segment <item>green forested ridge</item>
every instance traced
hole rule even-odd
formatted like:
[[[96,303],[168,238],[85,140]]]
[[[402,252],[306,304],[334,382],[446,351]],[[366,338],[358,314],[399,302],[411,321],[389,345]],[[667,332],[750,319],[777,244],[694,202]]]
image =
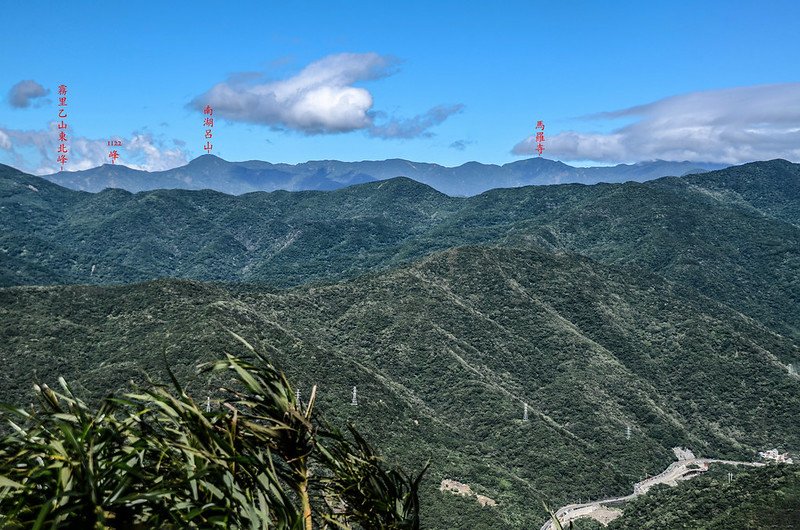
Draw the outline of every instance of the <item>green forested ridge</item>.
[[[683,178],[614,185],[570,185],[493,190],[472,198],[452,198],[409,179],[399,178],[327,192],[255,193],[234,197],[211,191],[74,192],[9,168],[0,167],[0,283],[0,295],[0,401],[24,401],[34,379],[52,384],[61,375],[81,394],[96,398],[135,382],[164,378],[164,358],[193,392],[215,395],[218,382],[193,375],[195,366],[233,348],[225,328],[260,344],[303,390],[319,383],[321,405],[336,423],[351,419],[392,460],[417,469],[429,456],[434,462],[423,485],[423,519],[429,528],[531,528],[543,523],[542,498],[553,508],[572,501],[625,493],[644,475],[660,472],[672,459],[671,446],[688,446],[701,456],[754,459],[757,449],[799,450],[800,380],[787,366],[800,367],[800,249],[798,165],[776,159]],[[473,500],[437,492],[441,478],[457,479],[500,503],[497,508],[482,508]],[[350,391],[357,384],[360,406],[350,407]],[[529,403],[531,421],[522,423],[522,402]]]
[[[709,194],[727,202],[743,204],[755,209],[767,215],[787,221],[796,225],[800,224],[800,165],[783,160],[775,160],[768,164],[756,162],[728,168],[724,171],[714,171],[699,175],[694,175],[682,178],[666,178],[661,180],[659,184],[667,186],[689,187]]]
[[[608,267],[579,256],[500,248],[466,247],[435,254],[408,267],[338,283],[280,290],[168,280],[118,287],[25,287],[0,290],[4,327],[1,358],[9,367],[0,380],[3,399],[15,399],[28,389],[34,372],[45,381],[61,375],[94,396],[123,386],[130,379],[163,374],[162,350],[179,376],[191,380],[194,365],[231,346],[222,330],[227,327],[261,344],[303,389],[320,384],[320,404],[337,421],[352,420],[397,461],[417,467],[430,456],[434,461],[423,489],[423,515],[431,528],[474,527],[449,505],[462,504],[493,526],[528,527],[542,522],[541,497],[554,506],[576,499],[626,493],[641,476],[658,472],[671,461],[671,446],[689,446],[700,454],[750,459],[763,447],[796,448],[800,439],[800,379],[789,375],[785,365],[800,360],[796,344],[713,300],[655,275]],[[498,501],[501,507],[480,509],[474,501],[450,498],[434,491],[441,478],[453,478]],[[358,385],[360,406],[350,407],[351,386]],[[521,422],[522,402],[529,402],[531,422]],[[188,387],[199,393],[209,381],[195,380]],[[624,439],[627,424],[633,431],[631,442]]]
[[[577,252],[606,263],[637,266],[699,290],[787,335],[800,335],[800,255],[800,227],[792,223],[798,203],[798,165],[777,159],[679,179],[662,179],[642,184],[546,186],[493,190],[472,198],[450,198],[410,179],[399,178],[327,192],[295,192],[253,193],[236,197],[210,191],[163,190],[134,194],[112,189],[96,194],[69,191],[42,180],[7,169],[0,180],[0,218],[6,229],[0,237],[0,281],[4,285],[75,283],[99,284],[142,281],[162,277],[170,277],[289,286],[313,280],[336,280],[405,263],[435,251],[466,244],[500,244]]]
[[[622,517],[612,522],[608,528],[612,530],[670,530],[680,528],[690,528],[700,530],[752,530],[800,528],[800,470],[793,466],[773,465],[758,469],[742,469],[730,466],[714,466],[707,475],[680,484],[673,488],[661,486],[655,488],[647,495],[637,499],[626,506]],[[728,480],[728,472],[732,473],[732,481]]]

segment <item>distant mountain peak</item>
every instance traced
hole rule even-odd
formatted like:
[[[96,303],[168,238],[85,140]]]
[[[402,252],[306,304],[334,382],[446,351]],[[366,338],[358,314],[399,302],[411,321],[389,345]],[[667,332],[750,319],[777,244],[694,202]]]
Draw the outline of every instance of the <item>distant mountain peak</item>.
[[[187,164],[187,167],[206,167],[216,165],[226,165],[231,163],[221,158],[216,155],[210,154],[203,154],[192,160]]]
[[[105,171],[142,171],[130,167],[124,164],[115,164],[104,163],[99,168]],[[91,169],[89,170],[82,170],[85,171],[92,171]]]
[[[197,157],[190,162],[190,163],[199,161],[204,160],[214,160],[225,161],[225,160],[218,156],[213,154],[207,153],[208,154],[203,154]]]

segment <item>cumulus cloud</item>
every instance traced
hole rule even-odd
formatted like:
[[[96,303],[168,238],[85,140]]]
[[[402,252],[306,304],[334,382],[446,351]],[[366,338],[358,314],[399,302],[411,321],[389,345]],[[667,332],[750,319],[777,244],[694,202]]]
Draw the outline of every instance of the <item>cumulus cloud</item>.
[[[40,103],[41,98],[44,98],[50,91],[34,80],[22,80],[11,87],[8,96],[8,101],[11,106],[15,108],[26,108]]]
[[[568,131],[546,137],[545,147],[549,155],[564,160],[588,160],[613,163],[658,159],[674,161],[691,160],[734,164],[757,160],[784,158],[796,161],[800,160],[800,83],[754,86],[690,93],[670,97],[642,105],[588,116],[587,119],[633,119],[631,123],[609,133],[599,133]],[[535,151],[536,143],[532,135],[514,146],[512,153],[519,155],[532,155]]]
[[[93,139],[73,134],[68,136],[67,144],[69,161],[65,169],[72,171],[87,169],[111,162],[108,156],[111,149],[118,150],[121,156],[117,163],[135,169],[150,171],[159,171],[185,165],[191,157],[180,140],[168,142],[164,139],[145,132],[134,131],[127,137],[116,137],[124,143],[122,147],[111,148],[107,146],[107,139]],[[60,169],[60,165],[56,162],[57,135],[56,122],[52,122],[48,130],[26,130],[0,129],[0,148],[10,152],[14,167],[26,172],[39,175],[54,173]]]
[[[129,167],[150,171],[162,171],[187,164],[190,159],[190,155],[185,148],[185,142],[176,139],[172,139],[173,148],[166,147],[167,142],[148,133],[138,133],[134,132],[124,144],[124,151],[129,154],[131,160],[141,162],[129,164]]]
[[[373,137],[388,138],[408,138],[429,135],[428,129],[442,122],[450,115],[460,110],[460,106],[436,106],[425,114],[408,119],[394,119],[383,125],[376,125],[375,118],[381,114],[372,110],[374,98],[368,90],[355,84],[390,76],[395,70],[397,59],[373,53],[342,53],[325,57],[308,65],[295,75],[281,80],[266,79],[262,74],[244,73],[236,74],[193,99],[189,106],[201,112],[208,104],[213,108],[214,116],[233,121],[266,125],[276,129],[293,130],[309,135],[337,133],[364,130]]]

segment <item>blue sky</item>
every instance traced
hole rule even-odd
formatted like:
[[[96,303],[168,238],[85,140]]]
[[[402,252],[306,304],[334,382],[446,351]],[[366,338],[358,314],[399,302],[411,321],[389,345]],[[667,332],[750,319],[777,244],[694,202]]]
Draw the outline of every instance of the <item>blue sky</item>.
[[[800,1],[753,2],[728,0],[717,2],[508,2],[498,6],[480,2],[36,2],[15,2],[4,5],[0,89],[0,162],[42,173],[56,168],[57,133],[49,129],[56,116],[56,86],[67,83],[73,159],[67,169],[90,167],[106,161],[108,138],[123,138],[120,163],[161,170],[203,154],[202,102],[215,103],[214,153],[229,160],[258,159],[289,163],[322,159],[353,160],[399,158],[453,165],[472,160],[501,164],[532,155],[534,126],[540,118],[546,125],[545,157],[581,164],[607,164],[656,158],[735,162],[780,156],[800,162],[800,39],[796,38]]]

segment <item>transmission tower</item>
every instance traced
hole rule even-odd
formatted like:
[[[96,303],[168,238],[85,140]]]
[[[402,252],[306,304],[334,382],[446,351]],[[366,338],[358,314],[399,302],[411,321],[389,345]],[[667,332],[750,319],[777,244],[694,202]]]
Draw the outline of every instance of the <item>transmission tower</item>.
[[[211,409],[210,396],[207,397],[206,408],[206,412],[209,413],[210,413]]]
[[[356,406],[358,405],[357,396],[357,389],[355,385],[353,388],[352,394],[352,398],[351,405]]]
[[[631,429],[630,425],[627,425],[626,430],[626,439],[629,440],[630,440],[631,436]]]
[[[523,421],[528,421],[528,404],[526,403],[524,403],[523,417]]]

